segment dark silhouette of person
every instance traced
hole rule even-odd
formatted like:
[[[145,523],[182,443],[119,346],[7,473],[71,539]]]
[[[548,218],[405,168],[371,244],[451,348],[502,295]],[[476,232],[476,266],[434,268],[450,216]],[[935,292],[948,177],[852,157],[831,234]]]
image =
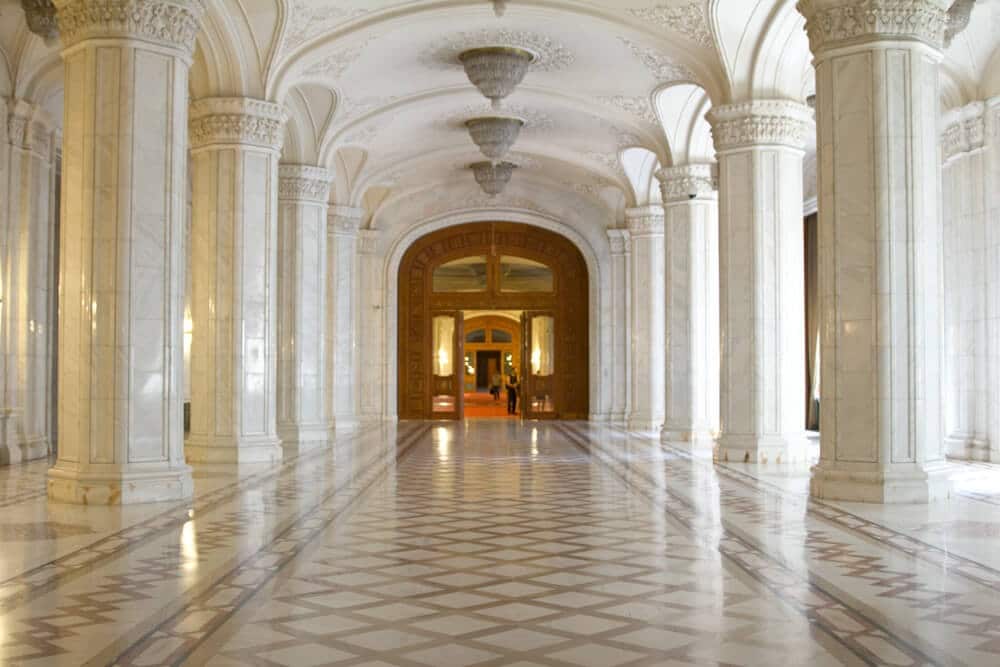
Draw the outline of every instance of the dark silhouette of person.
[[[517,407],[518,395],[520,383],[516,374],[511,374],[506,384],[507,396],[507,412],[511,415],[517,414]]]

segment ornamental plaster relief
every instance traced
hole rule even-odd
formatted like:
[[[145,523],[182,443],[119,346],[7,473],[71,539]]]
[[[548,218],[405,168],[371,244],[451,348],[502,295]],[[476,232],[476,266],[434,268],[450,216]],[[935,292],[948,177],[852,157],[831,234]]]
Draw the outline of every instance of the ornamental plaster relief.
[[[714,107],[706,116],[711,125],[716,150],[721,151],[756,145],[781,145],[801,149],[806,145],[808,134],[814,131],[813,111],[805,105],[783,100],[756,100],[749,102]]]
[[[309,66],[303,70],[303,74],[310,77],[316,77],[337,80],[344,76],[349,67],[356,62],[376,37],[372,36],[367,38],[359,45],[341,50]]]
[[[436,45],[421,56],[422,62],[435,69],[462,69],[457,55],[468,49],[486,46],[511,46],[529,51],[536,56],[530,67],[532,72],[552,72],[564,70],[570,67],[575,60],[575,56],[570,49],[550,36],[532,31],[500,28],[461,32],[444,38],[444,45]]]
[[[626,37],[619,37],[619,41],[629,49],[635,58],[641,62],[660,84],[675,81],[696,81],[697,77],[689,68],[675,61],[671,58],[651,48],[641,46]]]
[[[695,0],[682,5],[659,5],[654,7],[629,9],[628,13],[645,23],[651,23],[681,35],[702,46],[711,47],[713,42],[706,14],[706,2],[702,0]]]
[[[660,183],[662,198],[665,203],[701,198],[713,198],[717,196],[718,182],[716,171],[714,165],[708,164],[693,164],[659,169],[655,174]]]
[[[332,177],[328,169],[307,165],[301,165],[281,164],[279,168],[279,191],[278,196],[280,201],[299,201],[325,204],[328,200]]]
[[[279,105],[265,101],[247,98],[206,98],[192,103],[190,109],[190,139],[192,148],[197,149],[212,145],[225,144],[251,145],[276,151],[280,149],[283,142],[283,129],[287,116]]]
[[[615,108],[640,120],[645,123],[659,127],[659,122],[653,109],[649,98],[645,96],[635,96],[633,97],[618,95],[616,96],[605,96],[596,98],[602,103]]]
[[[946,28],[948,24],[947,14],[935,0],[847,0],[841,4],[831,7],[820,6],[815,0],[800,0],[797,5],[798,10],[806,17],[806,27],[811,49],[815,53],[822,49],[875,39],[888,39],[901,37],[918,39],[938,48],[943,47]]]
[[[199,31],[204,8],[202,0],[54,0],[58,11],[57,19],[61,40],[64,46],[71,46],[85,39],[115,37],[136,37],[155,42],[163,46],[182,49],[189,55],[193,52],[196,37]]]
[[[986,140],[987,122],[986,105],[982,102],[974,102],[947,115],[945,119],[946,126],[941,138],[942,148],[942,156],[945,162],[958,155],[983,149]]]

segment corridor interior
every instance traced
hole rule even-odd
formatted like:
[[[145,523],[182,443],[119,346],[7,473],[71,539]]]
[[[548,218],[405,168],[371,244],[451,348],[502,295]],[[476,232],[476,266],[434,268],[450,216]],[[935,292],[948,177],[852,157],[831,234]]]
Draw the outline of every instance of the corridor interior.
[[[996,468],[970,464],[951,503],[925,506],[855,505],[807,499],[807,468],[788,465],[777,478],[747,464],[722,464],[611,426],[577,422],[410,422],[374,427],[338,438],[334,447],[287,457],[278,465],[196,467],[194,501],[110,508],[46,504],[44,461],[0,470],[0,502],[20,519],[0,524],[0,665],[149,665],[398,667],[505,666],[530,667],[677,665],[990,664],[1000,648],[1000,553],[993,547],[1000,528],[1000,501],[977,490],[1000,482]]]

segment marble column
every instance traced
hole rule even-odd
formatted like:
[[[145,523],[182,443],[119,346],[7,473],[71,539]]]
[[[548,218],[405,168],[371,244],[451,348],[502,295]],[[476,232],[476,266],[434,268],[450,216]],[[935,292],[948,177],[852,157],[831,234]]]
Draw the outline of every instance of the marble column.
[[[631,242],[631,351],[631,404],[627,421],[629,430],[641,431],[658,430],[663,426],[665,381],[664,351],[665,303],[663,296],[664,284],[664,242],[663,238],[664,216],[662,207],[657,205],[626,209],[626,222]]]
[[[89,0],[56,0],[64,63],[64,120],[58,350],[58,460],[47,476],[50,499],[94,505],[173,500],[191,496],[192,478],[183,453],[182,380],[183,235],[187,140],[188,74],[203,7],[198,0],[134,0],[127,11],[96,11]]]
[[[1,284],[7,288],[0,296],[0,343],[4,352],[3,373],[0,377],[0,465],[46,457],[50,451],[52,412],[55,408],[55,397],[52,393],[52,328],[55,292],[54,240],[55,218],[54,150],[51,123],[41,109],[22,100],[11,100],[11,114],[3,119],[9,127],[5,169],[4,208],[0,215],[4,222]]]
[[[819,240],[821,316],[821,458],[812,475],[811,494],[819,498],[888,503],[929,501],[949,494],[944,455],[940,388],[941,382],[942,277],[941,172],[938,132],[939,85],[938,74],[948,1],[914,0],[904,3],[887,0],[814,0],[799,2],[815,58],[819,169]]]
[[[191,104],[192,182],[192,321],[191,363],[192,375],[191,428],[185,449],[189,462],[272,462],[281,459],[282,451],[277,431],[277,318],[278,162],[285,116],[278,104],[247,98],[207,98]]]
[[[665,421],[661,436],[662,441],[689,443],[695,447],[712,449],[719,425],[719,228],[717,185],[711,164],[691,164],[661,169],[656,176],[660,180],[665,216],[665,261],[666,331],[665,335],[666,375]]]
[[[629,297],[631,293],[630,283],[631,279],[630,264],[631,241],[628,231],[623,229],[609,229],[607,233],[610,245],[611,267],[611,284],[610,315],[612,347],[611,363],[603,370],[609,375],[601,380],[611,384],[611,404],[610,421],[619,424],[626,424],[630,411],[631,375],[630,350],[631,306]]]
[[[385,349],[385,320],[384,301],[385,297],[384,256],[379,250],[379,232],[375,230],[360,230],[357,241],[358,281],[355,294],[358,300],[357,327],[357,343],[354,357],[358,364],[358,412],[360,421],[368,423],[382,421],[387,419],[384,387],[387,359],[386,355],[396,353]]]
[[[278,434],[285,446],[302,450],[326,445],[329,441],[331,424],[327,407],[327,312],[327,212],[331,175],[326,168],[295,164],[283,164],[279,166],[278,221],[278,320],[277,327],[278,349]]]
[[[714,108],[709,114],[719,165],[720,327],[721,363],[719,459],[728,461],[781,463],[805,459],[805,327],[802,163],[806,133],[812,131],[812,115],[809,107],[784,100],[758,100]]]
[[[946,452],[951,457],[986,461],[990,459],[989,423],[990,417],[986,304],[988,299],[987,239],[989,199],[991,195],[987,182],[986,105],[981,101],[950,112],[944,120],[945,129],[942,139],[943,161],[942,216],[944,253],[944,379],[942,391]]]
[[[984,171],[984,191],[987,195],[986,208],[986,256],[984,261],[986,273],[985,335],[988,341],[986,347],[987,387],[987,401],[990,406],[1000,405],[1000,329],[1000,224],[996,224],[1000,219],[1000,95],[986,100],[984,112],[984,127],[986,135],[986,145]],[[1000,464],[1000,411],[994,408],[988,411],[987,432],[989,447],[989,461]]]
[[[344,206],[334,206],[329,210],[327,225],[327,247],[330,261],[327,276],[329,387],[329,413],[336,429],[342,431],[354,429],[358,423],[358,396],[356,390],[359,384],[356,336],[358,328],[358,230],[364,216],[364,209]]]

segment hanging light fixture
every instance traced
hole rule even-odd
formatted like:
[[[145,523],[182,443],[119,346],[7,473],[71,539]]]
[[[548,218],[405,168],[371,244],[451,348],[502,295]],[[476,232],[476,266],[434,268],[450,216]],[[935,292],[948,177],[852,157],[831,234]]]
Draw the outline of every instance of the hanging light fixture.
[[[521,82],[535,57],[531,52],[516,47],[497,46],[468,49],[460,54],[459,58],[469,79],[485,97],[491,100],[494,110],[499,108],[501,100],[509,96]]]
[[[503,16],[506,10],[508,0],[492,0],[495,15],[499,18]]]
[[[510,180],[516,165],[509,162],[502,162],[495,164],[491,162],[484,161],[471,164],[470,167],[473,171],[476,181],[488,196],[494,197],[503,192]]]
[[[503,159],[519,136],[519,132],[526,122],[519,118],[498,116],[468,119],[465,124],[473,141],[485,156],[495,163]]]

